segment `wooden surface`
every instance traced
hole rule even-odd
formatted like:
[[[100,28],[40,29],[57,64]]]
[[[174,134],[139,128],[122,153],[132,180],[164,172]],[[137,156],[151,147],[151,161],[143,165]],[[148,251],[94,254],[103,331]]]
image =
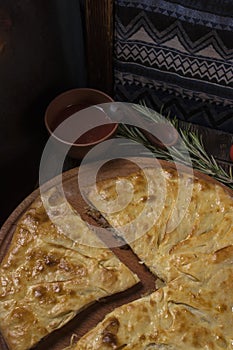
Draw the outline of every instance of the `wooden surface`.
[[[99,89],[111,95],[113,91],[113,72],[112,61],[113,39],[113,0],[86,0],[86,34],[87,56],[88,82],[90,87]]]
[[[195,124],[189,123],[182,121],[178,121],[178,126],[183,130],[188,130],[197,133],[202,140],[204,145],[205,150],[207,154],[213,156],[218,164],[228,173],[233,172],[233,162],[230,158],[230,148],[233,143],[233,134],[229,133],[219,130],[213,129]],[[64,166],[65,171],[73,168],[80,165],[80,161],[73,159],[67,157]]]
[[[61,350],[70,344],[70,340],[73,334],[77,335],[76,340],[93,327],[103,318],[105,314],[111,311],[116,307],[136,299],[155,290],[155,282],[156,278],[150,273],[144,265],[140,264],[138,259],[130,249],[125,246],[113,248],[114,253],[134,272],[138,275],[141,281],[139,284],[124,292],[109,297],[104,300],[97,302],[81,313],[66,325],[62,328],[56,331],[40,342],[35,348],[35,350]],[[63,174],[63,185],[67,199],[76,210],[80,213],[84,220],[92,224],[97,224],[86,213],[85,209],[87,204],[79,192],[77,177],[79,169],[75,168]],[[0,259],[3,257],[9,245],[18,220],[23,213],[24,213],[39,194],[39,190],[36,190],[20,204],[16,210],[11,215],[3,226],[0,232]],[[119,159],[106,163],[99,174],[98,180],[109,178],[118,175],[127,175],[139,168],[134,163],[123,159]],[[151,166],[154,159],[146,158],[141,159],[135,158],[131,160],[138,162],[144,166]],[[84,173],[86,176],[87,182],[93,165],[90,165],[85,168]],[[205,175],[195,172],[195,175],[208,181],[215,182],[215,180],[209,178]],[[57,184],[57,177],[44,185],[49,188]],[[0,349],[4,350],[8,349],[2,337],[0,335]],[[175,167],[171,164],[163,161],[160,163],[165,167]],[[228,190],[231,195],[232,191]]]
[[[230,148],[233,143],[233,134],[229,133],[219,130],[213,129],[199,125],[195,124],[188,123],[183,121],[178,121],[180,129],[187,129],[193,132],[197,132],[200,137],[202,138],[205,149],[208,154],[213,156],[216,160],[219,165],[223,167],[225,171],[229,172],[231,166],[233,168],[233,163],[230,157]]]

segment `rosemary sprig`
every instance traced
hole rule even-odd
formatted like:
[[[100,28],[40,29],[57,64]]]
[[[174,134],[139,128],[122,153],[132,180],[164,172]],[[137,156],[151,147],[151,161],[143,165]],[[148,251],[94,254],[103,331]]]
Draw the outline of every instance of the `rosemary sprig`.
[[[201,136],[196,132],[192,132],[188,129],[184,130],[178,127],[176,118],[173,120],[169,119],[178,132],[181,138],[181,144],[179,141],[177,145],[166,148],[159,147],[151,143],[138,127],[131,125],[120,124],[118,131],[118,137],[125,138],[144,145],[148,150],[148,152],[145,151],[142,155],[151,156],[151,152],[154,157],[161,159],[180,163],[187,166],[190,166],[189,160],[187,160],[187,150],[194,169],[201,171],[201,172],[210,176],[223,183],[233,189],[233,178],[232,167],[229,167],[229,173],[224,170],[216,161],[212,155],[208,155],[204,147]],[[144,116],[146,120],[156,122],[166,122],[166,119],[159,113],[151,110],[144,105],[135,105],[134,108]],[[123,141],[124,145],[128,145],[126,141]]]

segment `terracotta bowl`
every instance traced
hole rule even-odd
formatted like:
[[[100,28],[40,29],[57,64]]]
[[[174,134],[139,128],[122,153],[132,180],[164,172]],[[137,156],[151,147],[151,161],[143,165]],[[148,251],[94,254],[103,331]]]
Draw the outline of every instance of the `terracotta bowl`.
[[[109,118],[106,125],[104,122],[104,117],[106,121],[106,116],[100,110],[87,107],[113,102],[113,99],[109,96],[101,91],[87,88],[79,88],[75,89],[69,90],[59,95],[51,101],[46,110],[45,117],[45,124],[48,131],[54,140],[55,144],[59,147],[65,146],[66,148],[70,146],[68,153],[69,156],[76,159],[82,159],[92,147],[103,141],[110,139],[116,132],[118,125],[117,123],[111,123]],[[70,142],[65,135],[67,133],[56,133],[62,123],[66,120],[66,122],[71,115],[74,119],[78,137],[74,142]],[[91,128],[91,122],[87,131],[80,135],[80,130],[84,124],[88,124],[88,113],[91,114],[100,125]],[[67,130],[68,133],[71,130]],[[76,132],[73,129],[72,132]]]

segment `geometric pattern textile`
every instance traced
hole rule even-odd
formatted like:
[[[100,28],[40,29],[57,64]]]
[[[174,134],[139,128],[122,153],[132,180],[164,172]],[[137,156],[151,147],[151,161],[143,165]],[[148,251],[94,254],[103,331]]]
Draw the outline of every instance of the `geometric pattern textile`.
[[[115,0],[114,72],[114,100],[136,102],[145,101],[148,107],[158,110],[162,108],[165,115],[169,113],[179,119],[217,129],[233,132],[233,8],[231,0],[196,0],[143,0]]]

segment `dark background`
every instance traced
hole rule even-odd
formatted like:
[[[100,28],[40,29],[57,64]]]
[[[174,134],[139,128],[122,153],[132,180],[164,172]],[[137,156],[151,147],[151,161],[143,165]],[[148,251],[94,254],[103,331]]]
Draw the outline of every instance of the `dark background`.
[[[118,62],[116,53],[117,39],[114,35],[118,20],[134,23],[135,8],[126,6],[116,6],[121,1],[99,0],[0,0],[0,169],[1,173],[0,190],[1,201],[0,210],[0,226],[20,202],[38,186],[38,174],[41,156],[48,137],[44,124],[44,113],[50,101],[61,92],[75,87],[90,87],[104,91],[118,101],[138,102],[143,99],[148,106],[160,112],[162,106],[165,115],[173,115],[185,122],[207,127],[203,135],[212,135],[206,138],[211,153],[219,160],[226,162],[227,170],[230,163],[229,150],[232,143],[232,107],[199,101],[178,96],[167,89],[154,90],[149,87],[140,89],[139,85],[126,80],[122,85],[117,83],[116,75]],[[227,42],[228,51],[232,54],[232,31],[223,31],[221,38]],[[192,29],[189,24],[185,25],[185,33],[192,34],[195,43],[197,33],[196,27]],[[201,31],[200,36],[210,29],[197,25]],[[224,10],[215,3],[216,14]],[[166,26],[165,17],[161,14],[161,24]],[[167,16],[166,21],[174,21],[173,17]],[[227,98],[233,101],[231,89],[231,96]],[[202,9],[202,2],[196,1],[200,5]],[[185,6],[186,2],[180,0]],[[154,23],[158,25],[157,19]]]
[[[0,225],[4,222],[15,207],[29,194],[33,191],[38,183],[38,173],[40,158],[48,136],[44,124],[44,113],[48,104],[57,94],[70,88],[87,86],[86,82],[84,13],[83,2],[78,0],[51,0],[47,1],[37,0],[0,0],[0,147],[1,197],[0,216]]]

